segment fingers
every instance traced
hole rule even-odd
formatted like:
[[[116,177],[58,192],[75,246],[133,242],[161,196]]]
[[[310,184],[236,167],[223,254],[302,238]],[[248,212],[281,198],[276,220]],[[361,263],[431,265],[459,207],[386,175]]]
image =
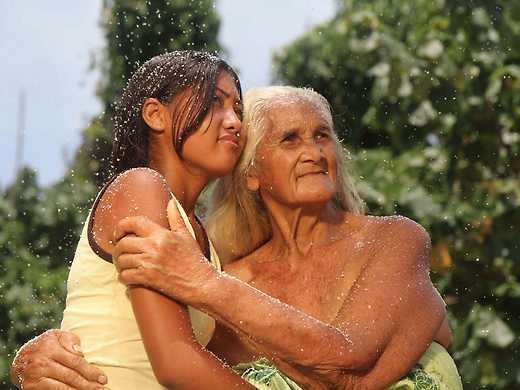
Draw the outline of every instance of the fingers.
[[[65,349],[53,355],[53,360],[56,364],[54,367],[56,371],[53,377],[55,379],[78,388],[81,386],[90,389],[87,384],[97,382],[98,388],[100,384],[106,384],[107,380],[106,376],[102,370],[95,366],[88,363],[86,359],[83,356],[76,353],[71,353]]]
[[[11,373],[14,383],[22,384],[25,390],[36,389],[65,389],[72,385],[74,389],[84,390],[100,389],[106,382],[106,378],[101,370],[88,364],[80,351],[80,339],[72,333],[59,330],[50,330],[28,342],[22,347],[15,358]],[[63,385],[56,386],[59,381]]]
[[[105,377],[101,380],[93,380],[89,381],[73,369],[69,368],[50,358],[40,356],[28,360],[25,365],[22,383],[23,390],[42,389],[63,389],[92,390],[101,389],[107,382]],[[73,365],[87,364],[83,357],[76,354],[72,354],[66,351],[73,358],[69,357],[69,361],[76,359],[78,363],[71,363]],[[80,359],[85,363],[79,363]]]
[[[81,342],[80,338],[71,332],[58,330],[53,330],[61,346],[71,353],[76,354],[82,355]]]
[[[129,254],[123,253],[114,259],[114,263],[118,272],[120,273],[124,271],[129,269],[146,268],[146,267],[150,268],[150,262],[145,260],[145,255],[137,254]]]
[[[103,385],[107,383],[106,378],[103,383],[96,381],[89,381],[74,371],[54,361],[39,363],[44,365],[39,372],[37,368],[29,366],[35,374],[41,374],[41,375],[30,377],[23,381],[23,390],[41,389],[86,390],[96,390],[103,389]]]
[[[143,216],[136,216],[134,217],[128,217],[121,220],[116,226],[114,233],[114,242],[117,242],[125,236],[129,234],[133,234],[140,237],[146,237],[158,229],[162,227],[155,223],[148,218]]]
[[[146,273],[151,271],[145,271],[141,269],[130,268],[124,270],[120,272],[118,276],[118,280],[123,284],[127,286],[136,286],[140,285],[141,286],[150,287],[149,283],[149,279],[146,274]]]
[[[142,238],[134,236],[128,236],[128,235],[121,238],[115,245],[112,253],[113,257],[118,258],[122,253],[136,254],[145,252],[146,245],[146,241]]]
[[[43,390],[79,390],[64,384],[50,378],[44,378],[36,384],[24,384],[23,390],[30,390],[34,389]],[[99,389],[100,387],[96,388]]]

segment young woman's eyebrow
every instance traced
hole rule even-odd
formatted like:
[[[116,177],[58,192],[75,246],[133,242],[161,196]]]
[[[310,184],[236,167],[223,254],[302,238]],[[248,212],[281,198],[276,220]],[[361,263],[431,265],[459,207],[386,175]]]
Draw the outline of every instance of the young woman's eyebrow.
[[[218,87],[216,87],[216,90],[221,93],[227,98],[228,98],[232,95],[230,93],[225,91],[222,89]]]
[[[231,95],[231,93],[224,90],[218,87],[216,87],[216,91],[217,91],[224,95],[225,98],[229,98]],[[242,101],[239,96],[235,99],[235,103],[239,103],[242,107]]]

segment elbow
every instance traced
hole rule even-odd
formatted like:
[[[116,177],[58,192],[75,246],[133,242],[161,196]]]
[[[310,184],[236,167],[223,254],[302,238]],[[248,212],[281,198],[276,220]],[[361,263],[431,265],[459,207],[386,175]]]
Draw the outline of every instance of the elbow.
[[[151,360],[153,372],[158,383],[163,387],[167,389],[174,389],[176,390],[197,388],[197,375],[206,368],[203,358],[201,362],[201,349],[194,345],[186,345],[178,344],[170,349],[172,353],[155,356]]]
[[[319,373],[314,372],[314,378],[320,383],[328,389],[361,389],[360,385],[363,381],[370,369],[354,369],[342,367],[336,367],[334,368],[329,368],[324,370],[320,370]]]
[[[169,373],[171,374],[156,375],[157,382],[165,389],[178,390],[190,388],[193,388],[193,376],[188,377],[184,377],[178,372],[176,376],[175,373]]]
[[[349,348],[349,350],[342,353],[333,360],[325,360],[312,366],[312,375],[322,383],[326,384],[328,388],[340,389],[349,388],[358,388],[358,385],[365,375],[372,370],[378,359],[379,355],[375,350],[373,354],[362,348]]]
[[[366,377],[375,367],[380,355],[376,352],[370,353],[360,351],[357,353],[353,354],[339,366],[327,373],[327,377],[330,388],[339,389],[366,389],[371,388],[363,386]]]
[[[172,370],[168,371],[158,370],[154,369],[154,373],[157,381],[161,386],[167,389],[178,389],[179,387],[179,378],[175,377],[175,373],[171,371]]]
[[[172,367],[154,367],[153,369],[157,382],[163,387],[167,389],[174,389],[176,390],[189,388],[190,384],[193,385],[194,380],[191,372],[183,369],[181,363],[176,369],[172,369]]]
[[[385,347],[380,343],[376,343],[373,339],[371,343],[366,340],[359,339],[351,345],[347,353],[342,354],[341,366],[338,368],[343,372],[360,372],[372,369],[381,355]]]

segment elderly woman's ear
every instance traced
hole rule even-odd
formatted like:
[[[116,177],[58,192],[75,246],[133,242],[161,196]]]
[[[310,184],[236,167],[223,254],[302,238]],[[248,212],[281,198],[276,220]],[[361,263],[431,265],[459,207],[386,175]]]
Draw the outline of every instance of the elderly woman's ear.
[[[256,167],[252,165],[247,171],[246,178],[246,186],[248,190],[254,192],[258,191],[259,187],[259,181],[257,173],[257,169]]]

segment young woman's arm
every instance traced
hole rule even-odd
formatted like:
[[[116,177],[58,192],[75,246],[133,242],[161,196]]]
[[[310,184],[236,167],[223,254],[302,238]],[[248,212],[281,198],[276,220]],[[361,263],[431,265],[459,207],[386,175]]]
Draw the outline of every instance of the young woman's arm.
[[[211,353],[202,348],[194,338],[187,310],[185,306],[155,291],[140,287],[130,287],[129,292],[134,312],[153,371],[159,383],[167,388],[184,389],[193,389],[210,388],[214,389],[251,388],[249,385]],[[168,188],[161,176],[149,169],[134,169],[123,174],[112,183],[102,196],[95,211],[93,232],[97,243],[111,255],[113,250],[112,234],[117,223],[122,219],[132,216],[145,216],[161,226],[168,228],[166,209],[170,197]]]
[[[287,363],[305,376],[333,386],[357,386],[376,377],[391,384],[415,364],[434,337],[445,315],[444,307],[430,281],[428,271],[430,249],[428,236],[418,225],[408,220],[398,220],[381,233],[379,240],[383,250],[366,268],[350,294],[334,325],[326,324],[294,308],[279,301],[228,275],[218,275],[200,261],[194,261],[195,248],[182,228],[172,228],[173,232],[166,232],[140,221],[128,220],[118,225],[119,235],[133,230],[141,238],[140,244],[148,258],[119,257],[120,279],[125,283],[137,283],[150,286],[207,312],[238,333],[252,338],[263,352],[275,360]],[[161,245],[153,249],[148,242],[146,237],[160,237]],[[377,364],[383,357],[388,362],[386,369]],[[188,275],[195,275],[199,288],[194,288],[195,280],[189,280]],[[123,240],[119,244],[118,253],[125,252]],[[177,258],[174,264],[166,261],[173,256]],[[291,373],[297,381],[299,375]]]

